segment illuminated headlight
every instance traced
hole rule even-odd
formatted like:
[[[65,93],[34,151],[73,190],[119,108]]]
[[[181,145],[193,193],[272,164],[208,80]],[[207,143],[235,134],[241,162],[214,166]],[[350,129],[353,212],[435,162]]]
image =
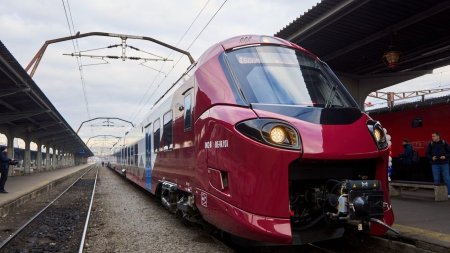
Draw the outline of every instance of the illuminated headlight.
[[[286,136],[285,132],[282,127],[277,126],[277,127],[272,128],[270,131],[270,138],[274,143],[281,144],[286,141]]]
[[[386,134],[383,129],[380,123],[379,122],[370,120],[367,123],[368,128],[372,135],[375,142],[379,150],[384,149],[388,147],[388,142],[386,136]]]
[[[299,138],[296,130],[292,127],[284,123],[268,123],[263,126],[261,131],[264,139],[268,142],[276,145],[288,147],[297,147]]]
[[[277,120],[271,119],[254,119],[241,122],[236,125],[236,129],[243,134],[249,137],[262,143],[267,144],[278,147],[292,149],[301,150],[301,146],[300,137],[296,130],[292,126],[285,122]]]
[[[374,135],[376,142],[380,142],[380,141],[382,137],[383,131],[378,128],[377,128],[375,129],[374,130]]]

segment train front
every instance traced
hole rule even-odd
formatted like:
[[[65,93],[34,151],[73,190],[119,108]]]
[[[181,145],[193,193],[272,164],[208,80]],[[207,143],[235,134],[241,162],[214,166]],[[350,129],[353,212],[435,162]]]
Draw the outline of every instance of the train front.
[[[342,237],[345,226],[353,226],[358,230],[376,235],[384,234],[394,219],[390,204],[387,181],[388,145],[385,132],[379,123],[372,120],[360,110],[354,100],[327,65],[305,50],[293,44],[273,37],[248,36],[239,39],[235,38],[222,43],[223,51],[208,63],[218,61],[231,88],[236,104],[214,104],[214,95],[208,95],[206,80],[208,64],[197,74],[199,103],[202,98],[207,96],[212,105],[199,119],[198,126],[202,149],[206,162],[204,169],[199,169],[201,191],[198,197],[200,211],[207,221],[231,233],[245,238],[272,243],[301,244]]]

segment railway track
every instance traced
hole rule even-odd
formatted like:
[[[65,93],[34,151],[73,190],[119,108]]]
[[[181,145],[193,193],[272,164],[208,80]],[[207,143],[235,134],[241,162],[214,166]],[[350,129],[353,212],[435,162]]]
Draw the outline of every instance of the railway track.
[[[92,166],[51,202],[36,214],[17,230],[0,244],[0,252],[83,252],[84,242],[88,225],[93,200],[95,193],[95,189],[99,167]]]

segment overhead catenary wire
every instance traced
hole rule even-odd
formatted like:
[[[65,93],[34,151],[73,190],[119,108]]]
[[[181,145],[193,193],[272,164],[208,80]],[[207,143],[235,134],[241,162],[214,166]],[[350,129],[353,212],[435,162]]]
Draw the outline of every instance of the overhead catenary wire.
[[[225,4],[228,1],[226,0],[225,0],[204,26],[187,48],[186,51],[188,51],[194,44],[201,35],[209,25],[215,17]],[[169,71],[167,75],[158,85],[156,89],[165,81],[167,77],[178,64],[181,60],[183,56],[182,55],[172,67]],[[149,102],[152,97],[150,97],[146,104]]]
[[[224,0],[223,2],[213,15],[211,17],[194,39],[189,45],[186,50],[187,51],[191,48],[206,29],[210,24],[212,21],[220,11],[228,0]],[[164,81],[165,81],[172,71],[178,64],[181,61],[182,57],[182,55],[178,60],[172,67],[164,78],[160,81],[147,101],[141,108],[134,118],[138,117],[142,109],[145,108],[153,97],[153,96]],[[193,25],[191,24],[190,28]],[[198,16],[195,18],[198,18],[199,14]],[[204,9],[206,6],[205,4]]]
[[[127,44],[116,44],[108,46],[84,50],[78,50],[70,54],[62,54],[65,55],[73,56],[82,57],[87,55],[82,55],[81,53],[96,51],[104,49],[108,49],[118,47],[124,47],[132,49],[136,51],[140,52],[159,58],[159,60],[164,61],[172,61],[167,58],[145,51],[133,46],[131,46]],[[123,55],[121,56],[114,57],[110,56],[97,56],[95,57],[115,58],[120,58],[122,59],[127,58],[131,59],[136,58],[140,58],[138,57],[127,57]],[[152,59],[150,60],[154,60],[156,59]]]
[[[70,54],[62,54],[64,55],[78,57],[85,57],[99,59],[123,59],[134,60],[153,61],[173,61],[168,59],[162,58],[147,58],[135,56],[125,56],[105,55],[92,55],[77,53],[72,53]]]
[[[169,73],[165,73],[161,70],[165,67],[165,62],[162,63],[160,69],[156,71],[159,73],[155,76],[150,84],[147,88],[140,100],[137,107],[141,106],[134,114],[132,118],[133,122],[140,114],[142,110],[146,106],[148,102],[147,102],[142,105],[142,103],[150,90],[150,89],[154,84],[157,79],[160,75],[162,73],[164,73],[164,78],[167,78],[168,74]],[[192,27],[194,23],[195,23],[206,8],[211,0],[208,0],[203,6],[194,19],[190,24],[183,34],[180,38],[175,45],[177,47],[185,37]],[[150,95],[149,98],[151,98],[154,94],[158,88],[160,86],[157,86]],[[168,58],[173,54],[172,50],[167,57]],[[145,65],[143,65],[147,67],[149,66]]]
[[[84,99],[85,104],[88,118],[92,118],[91,117],[87,95],[87,92],[85,82],[84,74],[82,64],[83,66],[82,60],[78,57],[76,57],[78,68],[80,75],[81,82]],[[75,32],[73,18],[72,16],[69,2],[66,0],[67,2],[67,9],[64,0],[62,0],[62,2],[66,19],[69,30],[70,35],[72,36]],[[74,51],[79,51],[79,47],[78,40],[73,41],[71,39]],[[70,10],[69,11],[69,16],[68,14],[67,10]],[[72,22],[69,22],[69,17],[70,15],[70,21]]]
[[[189,50],[201,35],[207,27],[215,17],[218,13],[223,7],[227,1],[228,0],[225,0],[215,13],[213,15],[207,23],[202,29],[191,43],[186,50]]]

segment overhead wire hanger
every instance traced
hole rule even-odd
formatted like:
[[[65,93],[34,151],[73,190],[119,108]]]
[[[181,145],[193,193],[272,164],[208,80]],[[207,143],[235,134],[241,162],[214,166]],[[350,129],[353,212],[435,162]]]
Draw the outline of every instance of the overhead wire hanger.
[[[147,61],[144,61],[138,64],[144,67],[148,68],[162,74],[166,77],[167,77],[167,73],[159,70],[150,66],[149,66],[145,64]]]
[[[106,59],[121,59],[122,61],[129,60],[141,60],[145,62],[150,61],[173,61],[173,60],[145,51],[133,46],[128,45],[126,41],[127,39],[126,37],[122,37],[122,44],[116,44],[105,47],[90,49],[86,50],[82,50],[68,54],[63,54],[63,55],[75,57],[86,57],[95,59],[99,59],[105,62],[100,63],[92,64],[87,64],[83,66],[106,64],[109,63]],[[121,47],[122,51],[122,56],[106,55],[102,55],[82,54],[82,53],[95,51],[105,49],[114,48],[117,47]],[[126,52],[126,48],[129,48],[155,57],[156,58],[151,58],[135,56],[127,56]]]

